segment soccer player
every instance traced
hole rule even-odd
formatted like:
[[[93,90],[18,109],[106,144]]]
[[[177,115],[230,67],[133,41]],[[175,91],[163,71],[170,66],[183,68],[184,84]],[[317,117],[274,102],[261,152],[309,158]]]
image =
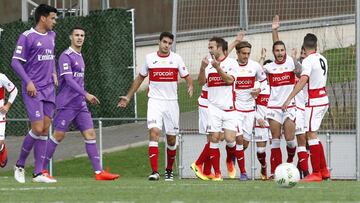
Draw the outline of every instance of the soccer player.
[[[179,130],[179,111],[177,89],[178,75],[185,79],[187,84],[187,92],[191,98],[193,91],[193,82],[189,75],[189,73],[180,55],[170,51],[174,38],[172,34],[168,32],[161,32],[159,39],[159,47],[157,52],[150,53],[146,57],[144,66],[141,69],[138,76],[134,81],[126,96],[121,96],[118,106],[123,108],[126,107],[130,100],[138,89],[145,78],[149,75],[149,84],[147,116],[147,124],[149,131],[149,151],[148,153],[152,170],[152,172],[147,179],[157,181],[160,177],[158,171],[158,157],[159,153],[158,148],[158,144],[163,124],[164,124],[167,137],[167,164],[165,172],[165,181],[173,181],[173,166],[176,156],[176,136]]]
[[[66,130],[68,131],[69,126],[72,122],[80,131],[85,139],[85,148],[92,165],[95,175],[95,180],[114,180],[118,178],[119,174],[112,174],[102,169],[96,144],[96,136],[91,115],[88,109],[86,102],[87,101],[93,104],[99,104],[99,100],[93,95],[84,90],[84,86],[85,64],[81,52],[85,37],[85,32],[83,28],[79,27],[75,27],[71,29],[69,36],[71,41],[71,46],[60,54],[58,69],[59,77],[59,89],[56,98],[56,107],[57,111],[54,120],[55,131],[52,137],[48,138],[45,159],[43,165],[43,169],[46,171],[48,164],[54,153],[58,144],[64,139]],[[55,182],[57,181],[53,178],[50,178]]]
[[[294,62],[292,58],[286,54],[286,50],[284,42],[278,40],[277,31],[279,24],[278,16],[275,16],[272,23],[273,37],[273,41],[274,41],[272,49],[275,61],[264,66],[264,69],[267,74],[270,88],[270,95],[268,103],[267,118],[269,123],[272,136],[271,153],[271,178],[275,171],[276,167],[282,163],[282,155],[280,145],[280,138],[283,130],[285,139],[287,143],[288,163],[292,162],[296,151],[295,128],[295,117],[296,113],[295,102],[293,99],[287,111],[282,111],[281,107],[284,102],[294,87],[295,83],[295,73],[296,71]]]
[[[267,173],[266,152],[266,147],[267,141],[271,139],[271,134],[269,128],[269,124],[266,118],[266,114],[268,102],[270,95],[270,89],[268,84],[266,84],[259,94],[256,99],[255,130],[255,134],[254,139],[256,143],[257,147],[257,157],[259,162],[261,166],[260,175],[261,180],[267,180]],[[265,61],[266,55],[266,49],[262,48],[261,55],[259,63],[265,65],[272,62],[270,59]]]
[[[235,140],[238,129],[238,122],[236,118],[236,113],[234,103],[233,91],[235,78],[237,77],[238,73],[237,71],[238,65],[236,61],[226,55],[228,46],[226,41],[222,38],[214,37],[209,40],[208,47],[210,54],[212,57],[211,63],[206,56],[202,61],[198,78],[200,86],[201,85],[207,84],[208,88],[208,124],[207,131],[210,135],[210,141],[205,146],[197,161],[191,165],[191,168],[200,179],[206,180],[208,178],[203,174],[202,165],[206,159],[210,158],[215,174],[213,181],[221,181],[222,179],[220,168],[220,153],[219,148],[220,134],[223,129],[224,135],[227,145],[230,144],[234,147],[236,144]],[[237,158],[238,154],[234,154]]]
[[[260,87],[264,88],[267,83],[267,79],[265,74],[262,68],[259,63],[250,59],[251,49],[252,47],[250,43],[246,41],[242,41],[236,45],[236,49],[238,66],[239,74],[235,81],[235,90],[236,96],[235,107],[237,112],[238,118],[243,125],[238,127],[242,129],[243,134],[238,134],[236,140],[236,148],[234,154],[238,153],[239,154],[237,159],[241,174],[239,180],[244,181],[248,179],[245,168],[244,150],[248,147],[248,145],[251,140],[254,127],[255,117],[256,112],[255,111],[255,99],[261,91],[261,88],[255,88],[255,82],[257,81],[261,83]]]
[[[14,84],[8,79],[6,75],[0,73],[0,167],[5,167],[7,163],[7,152],[5,142],[5,136],[6,120],[6,116],[14,101],[18,93],[18,91]],[[6,89],[6,91],[10,93],[8,100],[5,103],[5,89]]]
[[[55,107],[55,95],[54,82],[56,81],[55,66],[55,58],[54,51],[56,34],[52,30],[56,22],[56,16],[57,10],[49,5],[41,4],[35,9],[35,16],[36,26],[22,33],[18,39],[15,50],[13,54],[11,65],[14,70],[22,81],[22,95],[28,116],[31,122],[31,129],[26,135],[22,145],[20,155],[14,168],[14,177],[20,183],[25,183],[25,173],[24,168],[26,159],[34,145],[34,151],[35,167],[33,173],[33,182],[44,182],[51,181],[46,175],[42,174],[42,161],[45,154],[47,137],[49,128]]]
[[[330,173],[327,167],[323,146],[317,136],[317,132],[320,127],[323,118],[328,109],[329,102],[326,90],[326,86],[328,67],[326,58],[317,52],[317,38],[314,34],[308,33],[304,38],[303,45],[306,57],[302,63],[302,69],[300,80],[288,96],[282,106],[282,110],[286,110],[295,96],[300,91],[306,86],[304,93],[307,100],[305,110],[305,127],[306,135],[310,150],[312,167],[313,169],[312,173],[304,178],[303,181],[308,182],[323,181],[321,180],[330,178]]]

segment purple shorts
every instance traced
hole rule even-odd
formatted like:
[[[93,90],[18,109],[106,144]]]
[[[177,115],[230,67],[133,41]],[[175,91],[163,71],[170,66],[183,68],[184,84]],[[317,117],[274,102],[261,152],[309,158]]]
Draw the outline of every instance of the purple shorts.
[[[72,122],[74,124],[76,128],[82,132],[89,129],[93,129],[93,122],[91,114],[86,106],[81,109],[58,109],[56,113],[54,118],[54,122],[55,130],[64,132],[68,131],[69,126]]]
[[[55,89],[53,85],[51,85],[42,90],[38,90],[37,95],[36,97],[31,97],[25,92],[22,93],[23,99],[28,115],[29,118],[31,122],[36,121],[43,120],[45,115],[46,117],[52,118],[54,113],[55,107]]]

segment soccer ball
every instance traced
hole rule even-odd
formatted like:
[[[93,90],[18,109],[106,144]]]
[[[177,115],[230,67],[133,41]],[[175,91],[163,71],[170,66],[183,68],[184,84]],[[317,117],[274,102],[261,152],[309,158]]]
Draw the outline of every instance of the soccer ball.
[[[299,171],[293,164],[289,163],[284,163],[276,167],[275,174],[275,182],[279,185],[277,186],[283,187],[290,188],[295,186],[296,184],[300,179],[300,175]]]

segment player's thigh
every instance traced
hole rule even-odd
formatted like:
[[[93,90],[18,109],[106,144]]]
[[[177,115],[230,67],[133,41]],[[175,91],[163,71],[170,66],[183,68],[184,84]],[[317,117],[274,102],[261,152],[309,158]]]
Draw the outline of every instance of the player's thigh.
[[[295,126],[296,124],[295,133],[296,135],[300,135],[305,133],[305,111],[300,109],[297,109],[296,111],[296,115]]]
[[[165,133],[168,135],[177,135],[179,131],[179,109],[178,102],[176,101],[165,101],[167,102],[163,102],[166,104],[164,108],[165,108],[165,111],[163,111],[163,120],[165,128]]]
[[[198,110],[199,118],[199,134],[207,134],[206,129],[207,129],[208,121],[208,108],[202,107],[199,106]]]
[[[287,141],[293,140],[295,135],[295,122],[292,120],[288,118],[284,121],[283,125],[284,135],[284,136]]]
[[[4,120],[0,121],[0,141],[1,141],[5,140],[5,136],[6,122],[7,121]]]
[[[67,132],[68,130],[70,125],[76,116],[78,112],[78,110],[68,109],[58,109],[55,114],[53,123],[56,131]]]
[[[208,111],[208,119],[207,132],[210,133],[221,132],[223,127],[223,114],[226,112],[222,110],[209,104]]]
[[[280,123],[277,121],[272,119],[268,119],[269,124],[271,133],[272,134],[272,138],[277,139],[279,139],[281,136],[281,125],[282,127],[281,123]]]
[[[23,99],[24,103],[28,116],[29,120],[33,123],[33,122],[42,121],[44,117],[43,108],[43,103],[40,99],[40,95],[39,97],[32,97],[27,94],[22,94]]]
[[[83,108],[75,117],[73,121],[73,122],[77,129],[81,131],[82,132],[84,132],[92,129],[93,130],[94,130],[93,123],[93,121],[91,113],[87,108]],[[94,137],[93,139],[95,139]]]
[[[160,130],[162,130],[163,121],[162,120],[162,108],[161,108],[163,104],[161,100],[157,100],[155,99],[149,98],[148,102],[147,115],[147,126],[149,130],[153,128],[157,128]]]

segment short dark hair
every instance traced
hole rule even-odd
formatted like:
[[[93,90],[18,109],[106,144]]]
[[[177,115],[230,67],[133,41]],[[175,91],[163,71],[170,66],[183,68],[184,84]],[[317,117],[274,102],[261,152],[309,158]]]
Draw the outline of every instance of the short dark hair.
[[[69,35],[72,35],[75,29],[76,30],[81,30],[85,32],[85,29],[83,27],[79,26],[76,26],[72,27],[69,33]]]
[[[217,45],[217,47],[222,47],[222,51],[224,51],[224,52],[228,50],[228,42],[223,39],[224,38],[213,36],[215,37],[213,37],[208,41],[215,41]]]
[[[270,59],[268,59],[264,61],[263,64],[264,65],[274,62]]]
[[[285,43],[282,41],[276,41],[273,43],[272,50],[274,50],[275,46],[279,45],[283,45],[286,50]]]
[[[317,38],[314,34],[310,33],[309,33],[304,37],[303,46],[304,48],[315,49],[317,48]]]
[[[171,39],[172,40],[174,40],[174,35],[172,33],[168,32],[162,32],[160,35],[159,39],[160,41],[165,37],[167,37]]]
[[[45,4],[41,4],[36,8],[35,13],[35,20],[37,24],[40,20],[41,16],[48,17],[51,12],[57,13],[57,9],[51,6]]]
[[[241,41],[240,43],[235,46],[235,47],[238,53],[240,50],[240,49],[245,48],[250,48],[251,50],[252,46],[248,41]]]

